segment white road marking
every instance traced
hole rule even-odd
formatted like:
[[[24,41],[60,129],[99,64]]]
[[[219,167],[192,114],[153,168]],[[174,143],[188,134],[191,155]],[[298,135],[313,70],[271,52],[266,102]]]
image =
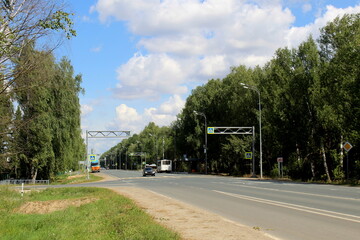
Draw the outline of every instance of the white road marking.
[[[326,195],[309,193],[292,191],[286,190],[275,189],[269,188],[257,187],[255,186],[241,185],[241,187],[248,188],[259,189],[263,190],[280,192],[297,194],[304,195],[322,197],[337,199],[346,200],[359,201],[360,203],[360,199],[356,198],[349,198],[336,196],[332,196]],[[227,183],[229,185],[235,185],[236,187],[236,184],[232,183]],[[225,184],[227,184],[226,183],[222,183]]]
[[[306,212],[319,215],[330,217],[357,223],[360,223],[360,216],[353,215],[340,213],[326,210],[308,207],[299,205],[282,202],[252,197],[243,195],[225,192],[214,190],[211,191],[241,199],[267,204],[290,209]]]
[[[141,176],[139,177],[129,177],[117,178],[120,180],[138,179],[147,179],[145,178],[152,179],[167,178],[180,178],[176,176],[153,176],[149,177]]]

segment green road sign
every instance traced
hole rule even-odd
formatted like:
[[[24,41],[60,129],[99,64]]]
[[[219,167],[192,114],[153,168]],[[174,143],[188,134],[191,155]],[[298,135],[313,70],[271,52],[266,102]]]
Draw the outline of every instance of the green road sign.
[[[252,152],[245,152],[245,159],[252,159]]]

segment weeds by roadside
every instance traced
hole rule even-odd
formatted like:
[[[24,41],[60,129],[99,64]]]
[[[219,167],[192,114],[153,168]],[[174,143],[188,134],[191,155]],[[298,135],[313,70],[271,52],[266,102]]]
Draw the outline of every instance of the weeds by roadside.
[[[76,184],[90,182],[98,181],[103,179],[103,178],[94,174],[90,173],[89,175],[89,179],[87,178],[87,174],[81,173],[80,174],[74,175],[65,174],[55,177],[51,183],[51,185],[55,185]]]

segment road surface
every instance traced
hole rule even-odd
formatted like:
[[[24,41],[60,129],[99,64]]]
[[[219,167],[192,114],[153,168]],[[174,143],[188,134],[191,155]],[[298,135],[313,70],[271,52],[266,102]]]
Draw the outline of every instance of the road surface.
[[[354,187],[314,184],[307,184],[290,182],[240,178],[190,174],[158,174],[154,177],[150,176],[142,177],[142,173],[138,171],[108,170],[102,172],[112,176],[118,180],[106,182],[89,183],[85,185],[104,187],[130,186],[147,189],[190,204],[220,215],[235,222],[259,229],[269,234],[282,239],[303,240],[323,239],[330,240],[346,239],[351,240],[360,239],[360,187]]]

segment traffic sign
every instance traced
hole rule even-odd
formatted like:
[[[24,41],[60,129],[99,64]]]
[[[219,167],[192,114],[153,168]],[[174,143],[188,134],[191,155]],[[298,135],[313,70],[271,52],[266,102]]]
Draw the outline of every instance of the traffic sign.
[[[252,159],[252,152],[245,152],[245,159]]]
[[[208,127],[207,129],[207,133],[210,134],[214,134],[214,127]]]
[[[279,157],[278,156],[277,161],[279,164],[281,162],[282,164],[283,160],[283,157]]]
[[[91,162],[97,161],[96,160],[96,155],[92,154],[88,156],[90,157],[89,158]]]
[[[346,142],[343,147],[348,153],[352,148],[353,146],[348,142]]]

